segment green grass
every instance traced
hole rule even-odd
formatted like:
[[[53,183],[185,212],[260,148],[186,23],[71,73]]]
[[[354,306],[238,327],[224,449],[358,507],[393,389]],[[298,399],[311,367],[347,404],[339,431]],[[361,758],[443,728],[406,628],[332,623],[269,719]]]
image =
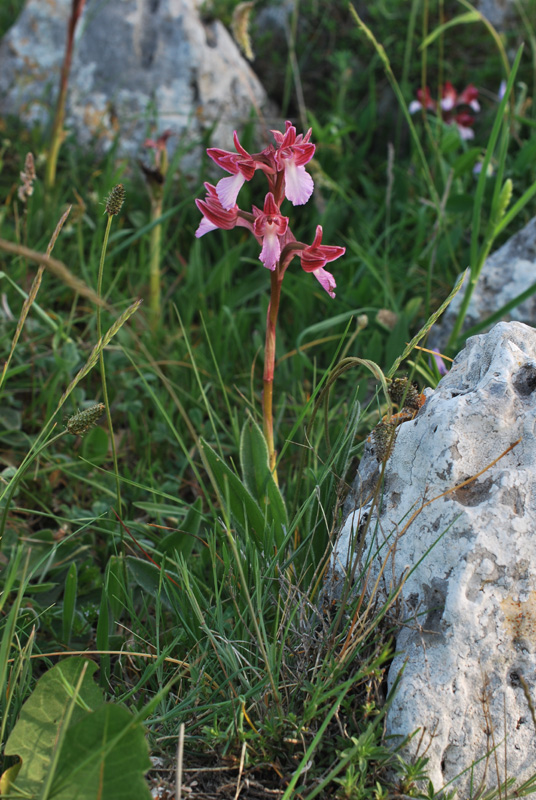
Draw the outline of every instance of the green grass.
[[[0,6],[0,37],[3,37],[9,28],[14,24],[24,5],[24,0],[4,0]]]
[[[449,294],[458,273],[470,264],[474,277],[490,240],[494,248],[532,217],[530,192],[536,178],[533,107],[517,107],[515,120],[498,118],[495,94],[503,75],[499,54],[482,64],[477,46],[472,73],[458,73],[455,53],[449,58],[450,33],[429,49],[429,85],[442,73],[461,89],[469,79],[482,89],[482,107],[471,144],[432,117],[406,119],[389,88],[385,59],[344,5],[335,4],[343,24],[331,28],[317,3],[303,17],[313,40],[294,42],[317,152],[310,170],[316,182],[315,203],[288,211],[296,238],[310,243],[320,222],[326,244],[345,244],[346,256],[330,265],[338,283],[335,301],[294,261],[284,279],[277,342],[274,410],[280,496],[251,455],[259,452],[264,331],[269,294],[268,272],[258,262],[259,247],[244,229],[212,232],[198,241],[194,236],[199,220],[189,187],[173,162],[167,170],[162,203],[162,314],[155,326],[142,307],[125,320],[120,317],[138,297],[148,297],[151,224],[151,199],[134,162],[79,151],[72,140],[61,149],[56,186],[46,195],[42,181],[48,131],[25,131],[13,118],[2,121],[0,238],[44,253],[67,203],[74,204],[52,253],[95,292],[107,220],[103,203],[115,184],[124,184],[127,201],[111,227],[103,273],[101,327],[113,333],[103,353],[118,461],[122,514],[118,522],[118,493],[105,417],[82,437],[63,434],[63,417],[103,401],[95,304],[47,268],[19,336],[0,393],[0,512],[3,522],[0,552],[0,754],[39,676],[66,651],[101,651],[99,680],[109,699],[144,717],[152,753],[173,765],[179,730],[184,730],[183,763],[208,787],[209,767],[233,767],[268,789],[280,789],[284,797],[388,798],[394,792],[421,797],[425,763],[406,764],[382,739],[387,674],[396,634],[388,622],[391,599],[372,611],[364,601],[366,586],[361,580],[332,605],[321,598],[330,540],[341,519],[341,505],[365,441],[380,415],[379,372],[388,373],[405,346]],[[390,13],[378,4],[372,22],[376,39],[384,44],[406,105],[419,85],[422,62],[414,44],[421,40],[422,20],[418,4],[394,3]],[[0,347],[7,358],[37,266],[24,256],[4,256],[0,285],[6,301],[0,320]],[[15,195],[27,151],[34,152],[39,178],[25,208]],[[495,176],[478,182],[473,173],[496,124]],[[401,368],[427,386],[439,377],[416,349]],[[502,227],[500,191],[510,178],[518,213]],[[262,175],[241,190],[240,205],[262,204]],[[290,119],[297,120],[293,82],[279,85]],[[517,77],[532,90],[530,53],[524,53]],[[494,54],[488,32],[474,25],[460,28],[460,37],[484,38]],[[436,4],[430,3],[429,31],[439,22]],[[245,149],[255,149],[249,128],[240,134]],[[14,3],[1,7],[0,32],[6,18]],[[206,163],[196,181],[201,197]],[[321,390],[336,375],[330,394]],[[375,377],[365,361],[377,364]]]

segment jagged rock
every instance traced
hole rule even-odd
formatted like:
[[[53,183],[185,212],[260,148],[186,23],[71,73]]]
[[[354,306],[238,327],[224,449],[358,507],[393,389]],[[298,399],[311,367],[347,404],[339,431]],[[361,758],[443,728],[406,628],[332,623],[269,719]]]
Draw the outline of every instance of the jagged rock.
[[[78,141],[84,143],[96,136],[108,148],[119,131],[120,152],[133,155],[148,135],[169,128],[178,135],[170,144],[191,150],[183,165],[196,162],[201,151],[190,148],[199,145],[203,132],[215,125],[213,141],[224,147],[231,145],[233,128],[240,127],[250,116],[252,108],[262,106],[266,101],[264,90],[220,21],[202,22],[199,12],[200,0],[115,0],[103,3],[98,0],[87,0],[83,17],[78,26],[70,79],[66,126],[75,130]],[[27,123],[48,123],[53,112],[63,58],[71,0],[28,0],[21,14],[0,44],[0,114],[16,113]]]
[[[478,282],[472,296],[465,319],[463,330],[467,330],[490,316],[536,283],[536,218],[533,218],[526,226],[515,234],[499,249],[489,256],[484,265]],[[441,318],[441,324],[433,328],[429,340],[429,345],[440,349],[444,348],[454,325],[465,292],[465,286],[456,296]],[[532,325],[536,319],[536,293],[503,315],[506,320],[515,320]]]
[[[490,788],[497,785],[496,764],[502,781],[507,776],[524,780],[536,772],[536,734],[523,683],[536,704],[536,330],[518,322],[500,322],[488,334],[472,337],[413,421],[402,423],[386,466],[380,511],[371,508],[370,496],[378,478],[379,466],[369,442],[353,490],[354,509],[345,521],[334,548],[330,578],[332,590],[358,556],[363,569],[370,563],[368,585],[373,587],[382,565],[377,598],[380,603],[403,581],[397,616],[396,653],[387,678],[391,687],[402,669],[400,684],[387,717],[387,734],[397,738],[425,728],[423,741],[418,734],[407,747],[412,754],[421,740],[421,754],[428,746],[430,776],[437,791],[497,744],[497,751],[490,756],[485,783]],[[462,800],[469,796],[470,772],[454,783]],[[474,787],[484,774],[484,761],[473,772]],[[365,538],[361,556],[358,545],[359,529]],[[514,448],[501,457],[518,440]]]

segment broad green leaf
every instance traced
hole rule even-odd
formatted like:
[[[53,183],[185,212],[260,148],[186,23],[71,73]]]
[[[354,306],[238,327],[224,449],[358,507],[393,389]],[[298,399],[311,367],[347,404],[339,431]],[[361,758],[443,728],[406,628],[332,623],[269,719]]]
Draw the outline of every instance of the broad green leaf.
[[[244,532],[252,533],[262,548],[264,541],[264,532],[266,525],[266,520],[259,506],[242,481],[222,460],[218,454],[201,438],[200,443],[200,453],[210,473],[214,483],[214,487],[218,493],[223,507],[228,509],[231,515],[231,525],[237,524]]]
[[[71,658],[56,665],[39,680],[33,692],[22,708],[20,716],[6,744],[6,755],[19,755],[22,762],[18,775],[10,775],[12,796],[22,793],[45,800],[149,800],[151,796],[142,774],[151,767],[143,728],[125,708],[102,702],[104,697],[92,678],[97,668],[96,663],[80,658]],[[49,791],[45,789],[54,757],[58,764]],[[60,733],[70,707],[72,711],[67,729]],[[75,690],[85,666],[86,670],[76,696]],[[59,742],[61,749],[59,753],[54,752]]]
[[[55,777],[50,796],[51,800],[150,800],[151,794],[142,774],[152,767],[142,724],[136,722],[127,710],[117,705],[105,704],[70,727],[66,741],[62,749],[60,765]]]
[[[5,754],[11,756],[19,756],[22,761],[22,766],[16,780],[17,789],[37,796],[50,767],[53,752],[62,721],[71,702],[71,695],[66,686],[74,687],[78,684],[83,666],[87,664],[85,676],[80,688],[79,696],[71,717],[71,724],[75,724],[86,715],[103,704],[103,695],[91,677],[97,669],[97,663],[80,658],[72,658],[59,663],[42,676],[21,711],[20,716],[6,743]]]
[[[249,492],[256,499],[260,506],[266,508],[268,520],[275,524],[275,539],[279,546],[287,534],[288,522],[284,500],[269,468],[269,454],[265,438],[261,429],[252,417],[248,417],[242,429],[240,441],[240,461],[244,483]]]
[[[161,569],[157,566],[147,561],[132,557],[127,557],[127,567],[133,578],[144,591],[153,597],[158,596],[160,601],[165,608],[172,611],[172,606],[166,592],[162,590],[162,582]]]
[[[172,557],[176,551],[186,557],[191,554],[199,529],[202,517],[202,499],[198,497],[188,511],[178,530],[172,532],[165,536],[158,546],[158,550],[162,553],[167,553]]]

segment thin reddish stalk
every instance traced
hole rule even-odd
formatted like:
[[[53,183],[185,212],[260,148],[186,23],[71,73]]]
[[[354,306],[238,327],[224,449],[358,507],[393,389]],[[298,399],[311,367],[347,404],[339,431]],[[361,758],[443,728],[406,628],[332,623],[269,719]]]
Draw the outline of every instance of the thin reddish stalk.
[[[72,59],[75,30],[84,8],[86,0],[72,0],[72,8],[68,26],[66,47],[60,80],[60,88],[52,130],[50,150],[46,170],[46,184],[49,189],[54,185],[55,181],[57,163],[59,152],[63,139],[63,129],[67,91]]]
[[[263,393],[263,427],[269,454],[269,467],[277,483],[276,462],[276,454],[274,445],[273,422],[273,387],[276,344],[276,329],[283,275],[280,271],[279,263],[271,274],[271,296],[267,314],[265,350],[263,382],[264,386]]]

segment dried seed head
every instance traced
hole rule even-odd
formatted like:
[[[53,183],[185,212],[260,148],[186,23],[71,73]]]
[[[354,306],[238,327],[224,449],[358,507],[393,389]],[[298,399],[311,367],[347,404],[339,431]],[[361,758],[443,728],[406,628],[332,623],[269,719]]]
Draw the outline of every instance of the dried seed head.
[[[91,429],[97,422],[105,409],[105,406],[102,402],[97,404],[77,413],[73,415],[67,420],[66,425],[67,431],[72,434],[81,436]]]
[[[117,184],[112,190],[107,198],[105,210],[107,215],[115,215],[119,214],[125,199],[125,192],[123,184]]]
[[[251,40],[249,31],[250,16],[255,3],[251,1],[249,2],[241,2],[235,8],[232,15],[231,28],[233,36],[246,58],[250,61],[254,61],[254,55],[251,44]]]
[[[381,462],[385,460],[389,457],[395,439],[397,423],[394,419],[389,420],[385,418],[373,429],[372,438],[375,450],[377,460]]]
[[[33,194],[33,182],[36,178],[34,159],[33,154],[30,152],[26,154],[24,171],[20,173],[21,182],[22,182],[18,189],[17,195],[22,202],[26,202],[29,197]]]
[[[389,395],[392,401],[400,407],[408,408],[418,410],[422,404],[421,399],[421,394],[417,386],[409,381],[407,377],[393,379],[388,388]]]

